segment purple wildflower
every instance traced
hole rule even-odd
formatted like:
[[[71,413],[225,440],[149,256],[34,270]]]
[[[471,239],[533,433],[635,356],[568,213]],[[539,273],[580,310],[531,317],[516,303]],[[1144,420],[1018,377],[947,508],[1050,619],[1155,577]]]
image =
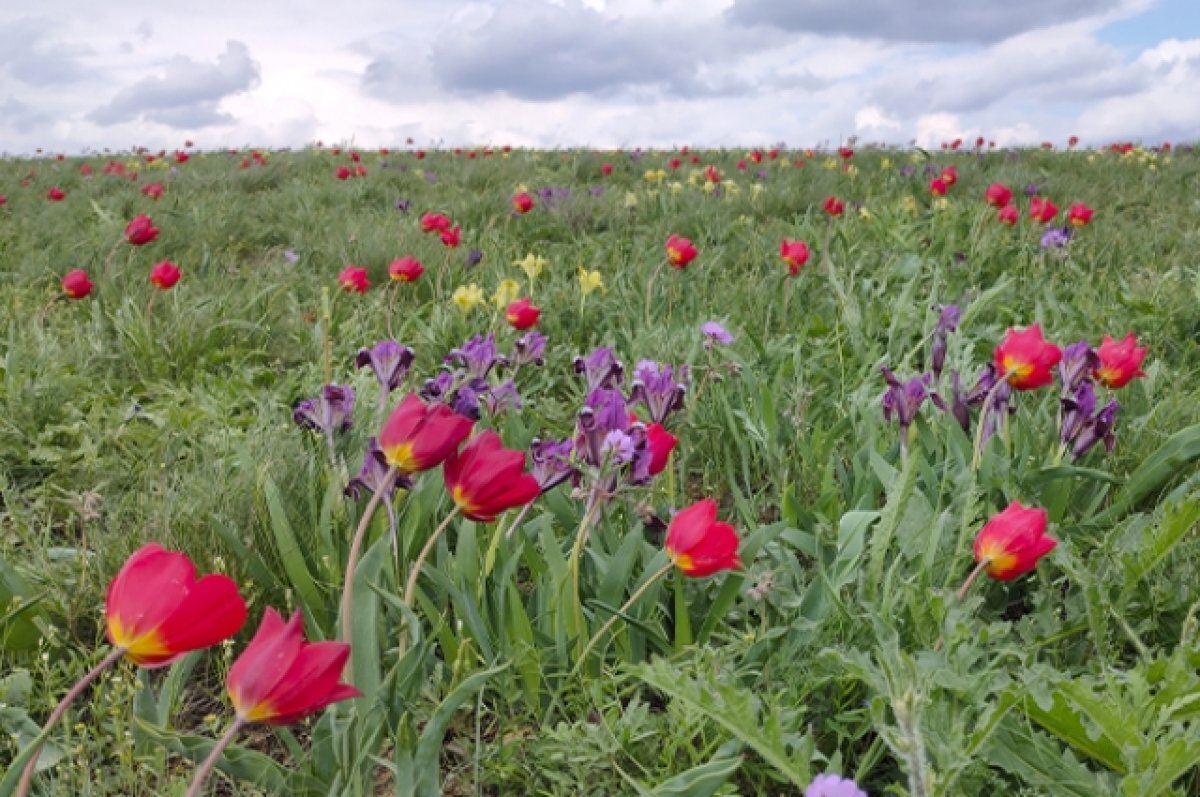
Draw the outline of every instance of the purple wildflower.
[[[289,263],[294,264],[299,261],[300,257],[294,250],[288,249],[283,252],[283,256]]]
[[[528,332],[516,341],[510,359],[515,369],[528,364],[544,365],[544,356],[547,340],[545,336],[535,330]]]
[[[427,401],[444,401],[449,393],[453,389],[455,381],[453,374],[447,371],[443,371],[436,376],[427,380],[419,391],[419,395]]]
[[[599,347],[585,357],[577,357],[574,362],[574,371],[585,375],[588,390],[592,391],[598,388],[612,388],[623,380],[623,366],[617,361],[614,350],[610,347]]]
[[[447,363],[455,363],[461,367],[465,368],[466,376],[474,378],[486,378],[489,372],[498,365],[504,365],[508,362],[506,358],[498,354],[494,335],[490,333],[485,336],[477,336],[468,341],[459,348],[454,349],[445,357]]]
[[[931,369],[935,379],[940,378],[944,367],[947,350],[947,341],[949,333],[956,331],[961,318],[961,310],[956,304],[944,305],[939,308],[940,314],[933,335],[931,350]]]
[[[853,780],[830,774],[823,774],[816,777],[805,790],[804,797],[869,797]]]
[[[1071,229],[1067,226],[1062,227],[1048,227],[1043,234],[1040,241],[1040,246],[1044,249],[1060,249],[1066,246],[1069,242],[1071,238]]]
[[[313,399],[304,399],[297,404],[293,412],[293,421],[303,428],[309,428],[329,436],[338,431],[344,431],[352,427],[352,416],[355,394],[351,387],[330,384],[323,387],[320,395]]]
[[[627,431],[630,424],[628,409],[624,396],[619,390],[607,388],[596,388],[589,393],[578,415],[578,434],[575,446],[578,455],[586,462],[594,467],[600,467],[604,461],[604,441],[612,431]]]
[[[454,393],[452,400],[447,401],[454,413],[477,421],[481,415],[480,408],[480,403],[490,390],[490,386],[484,378],[472,378],[466,384],[460,385]]]
[[[473,248],[468,251],[466,258],[465,267],[469,269],[473,268],[481,262],[483,258],[483,251],[477,248]]]
[[[630,402],[640,401],[646,406],[652,422],[661,424],[673,412],[682,409],[688,385],[690,381],[688,366],[684,365],[679,368],[679,381],[676,381],[672,366],[649,360],[642,360],[636,367],[630,393]]]
[[[1086,378],[1080,380],[1070,395],[1060,399],[1061,406],[1060,439],[1063,444],[1070,445],[1078,438],[1086,423],[1091,420],[1097,404],[1095,388],[1091,380]]]
[[[530,445],[531,474],[537,481],[543,493],[547,492],[573,476],[577,472],[571,464],[571,455],[573,451],[573,445],[571,440],[554,441],[535,438]]]
[[[905,382],[901,382],[888,367],[881,367],[881,371],[886,382],[889,386],[882,399],[883,414],[886,421],[896,420],[905,432],[915,419],[921,406],[929,396],[928,388],[932,380],[931,374],[923,374]]]
[[[359,500],[365,492],[373,494],[382,486],[389,470],[385,455],[379,447],[376,438],[370,437],[362,466],[358,474],[349,481],[344,491],[345,495],[355,500]],[[399,475],[392,482],[389,494],[401,488],[410,489],[413,483],[407,476]]]
[[[601,445],[600,450],[602,461],[612,464],[623,464],[633,460],[635,453],[635,446],[633,438],[626,432],[614,429],[606,435]]]
[[[709,348],[714,344],[725,345],[732,344],[734,339],[731,333],[719,323],[714,321],[709,321],[701,325],[701,332],[706,337],[705,346]]]
[[[1115,437],[1113,430],[1116,414],[1119,408],[1117,400],[1112,400],[1093,417],[1085,422],[1082,429],[1072,445],[1072,457],[1076,460],[1081,459],[1093,446],[1103,441],[1106,451],[1111,452],[1115,444]]]
[[[483,403],[487,408],[489,415],[494,416],[501,414],[507,410],[518,411],[522,408],[523,403],[513,381],[509,380],[490,388],[482,396]]]
[[[901,177],[905,178],[909,178],[913,176],[916,172],[916,168],[913,164],[908,164],[901,167],[899,171]]]
[[[370,367],[381,384],[381,406],[385,406],[390,392],[400,386],[414,358],[413,350],[392,340],[383,340],[371,348],[360,349],[355,358],[355,363],[358,368]]]
[[[1090,374],[1099,367],[1100,362],[1098,355],[1086,340],[1081,340],[1063,349],[1062,358],[1058,366],[1059,374],[1062,383],[1064,396],[1069,395],[1075,391],[1081,381],[1089,378]]]
[[[1032,197],[1038,194],[1040,187],[1037,183],[1028,183],[1024,188],[1024,194],[1028,197]]]
[[[409,212],[411,205],[411,201],[405,198],[398,198],[394,204],[395,210],[405,213]]]
[[[437,175],[431,171],[425,171],[423,175],[425,180],[430,183],[436,183],[438,180]]]

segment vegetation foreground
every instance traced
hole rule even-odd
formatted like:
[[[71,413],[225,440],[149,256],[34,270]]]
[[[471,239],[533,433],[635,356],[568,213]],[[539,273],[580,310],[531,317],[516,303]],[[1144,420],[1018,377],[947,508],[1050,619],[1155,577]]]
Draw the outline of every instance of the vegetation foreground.
[[[515,150],[132,153],[0,162],[0,795],[803,795],[1200,795],[1200,539],[1200,230],[1200,157],[1193,148],[998,151],[970,150],[535,152]]]

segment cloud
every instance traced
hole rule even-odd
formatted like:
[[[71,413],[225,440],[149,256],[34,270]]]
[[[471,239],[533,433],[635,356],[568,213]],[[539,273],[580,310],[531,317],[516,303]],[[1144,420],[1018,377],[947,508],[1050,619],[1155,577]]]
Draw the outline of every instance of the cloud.
[[[6,24],[0,24],[0,72],[6,71],[14,78],[30,86],[45,87],[77,82],[89,74],[79,58],[91,52],[89,48],[48,41],[47,31],[54,28],[48,20],[22,19]]]
[[[729,19],[737,24],[768,26],[790,31],[920,43],[993,43],[1024,32],[1093,16],[1119,8],[1122,0],[1094,0],[1086,4],[1073,0],[1011,0],[1001,3],[988,0],[790,0],[736,0],[727,12]]]
[[[6,125],[19,133],[29,133],[49,125],[53,120],[49,115],[15,99],[10,98],[0,103],[0,119],[4,120]]]
[[[156,122],[171,127],[186,129],[232,123],[235,119],[217,109],[222,98],[249,90],[259,85],[260,65],[251,58],[248,47],[239,41],[227,41],[225,50],[213,64],[198,62],[185,56],[176,56],[168,62],[160,75],[144,78],[121,90],[106,104],[92,111],[87,118],[100,125],[111,125],[137,120]]]
[[[1079,117],[1079,128],[1107,140],[1134,138],[1157,142],[1165,140],[1192,140],[1200,126],[1200,105],[1193,101],[1196,86],[1200,84],[1200,39],[1180,40],[1170,39],[1144,52],[1135,61],[1133,67],[1145,70],[1154,77],[1142,90],[1124,96],[1109,98],[1086,109]]]

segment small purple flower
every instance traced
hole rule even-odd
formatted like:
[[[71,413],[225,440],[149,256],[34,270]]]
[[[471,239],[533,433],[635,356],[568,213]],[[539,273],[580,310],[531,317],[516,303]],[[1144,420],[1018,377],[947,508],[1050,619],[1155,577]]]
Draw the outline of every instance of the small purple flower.
[[[544,354],[548,338],[535,330],[528,332],[516,341],[510,359],[515,369],[529,364],[544,365]]]
[[[904,178],[909,178],[913,176],[916,172],[916,168],[913,164],[908,164],[901,167],[899,171],[900,176]]]
[[[947,350],[949,333],[956,331],[961,318],[961,309],[956,305],[941,305],[939,318],[933,334],[931,349],[931,369],[935,379],[940,378],[944,367]]]
[[[426,380],[418,394],[427,401],[444,401],[449,393],[453,388],[455,382],[453,374],[447,371],[443,371],[436,376]]]
[[[473,248],[468,251],[466,258],[465,267],[469,269],[473,268],[481,262],[483,258],[483,253],[481,249]]]
[[[611,464],[623,464],[633,460],[635,453],[635,446],[633,438],[626,432],[619,430],[613,430],[606,435],[601,445],[600,450],[602,461]]]
[[[294,250],[288,249],[283,251],[283,256],[289,263],[294,264],[299,261],[300,257]]]
[[[414,358],[413,350],[392,340],[383,340],[371,348],[360,349],[355,358],[356,367],[360,369],[369,366],[375,374],[381,385],[382,396],[381,400],[384,405],[390,392],[400,386]]]
[[[766,168],[761,168],[756,171],[755,178],[758,181],[766,181],[768,178],[768,172]]]
[[[574,371],[585,375],[588,390],[592,391],[601,387],[610,388],[620,383],[623,378],[623,366],[616,359],[614,350],[610,347],[599,347],[585,357],[577,357],[574,362]]]
[[[426,181],[430,183],[436,183],[438,180],[437,175],[431,171],[425,171],[423,176]]]
[[[830,774],[823,774],[816,777],[805,790],[804,797],[869,797],[853,780]]]
[[[481,378],[474,378],[462,385],[454,392],[453,399],[447,402],[455,414],[475,420],[479,419],[481,414],[480,409],[481,402],[486,396],[490,390],[490,386],[486,380]]]
[[[1024,194],[1028,197],[1032,197],[1038,194],[1040,187],[1037,183],[1028,183],[1024,188]]]
[[[1071,238],[1071,229],[1067,226],[1062,227],[1050,227],[1046,229],[1041,238],[1040,244],[1043,249],[1061,249],[1067,245]]]
[[[498,354],[494,335],[490,333],[485,336],[477,336],[468,341],[459,348],[452,350],[445,359],[447,363],[455,363],[466,370],[466,376],[474,378],[486,378],[489,372],[498,365],[507,365],[508,359]]]
[[[1100,442],[1104,443],[1106,451],[1111,452],[1115,444],[1115,437],[1113,430],[1116,414],[1119,408],[1117,400],[1112,400],[1093,417],[1086,422],[1072,446],[1072,457],[1076,460],[1080,459],[1094,446]]]
[[[352,426],[352,415],[355,397],[352,387],[330,384],[323,387],[320,395],[313,399],[304,399],[297,404],[293,412],[293,420],[299,426],[317,431],[329,436],[338,431],[345,431]]]
[[[358,501],[365,493],[375,494],[383,484],[389,469],[385,455],[379,447],[376,438],[371,437],[368,441],[363,463],[359,473],[349,481],[344,491],[345,495]],[[401,488],[410,489],[412,485],[411,479],[404,475],[399,475],[392,482],[389,494]]]
[[[1097,404],[1095,388],[1091,380],[1086,378],[1080,380],[1070,396],[1066,396],[1060,399],[1061,406],[1060,439],[1063,444],[1070,445],[1077,439],[1087,422],[1091,420]]]
[[[642,153],[640,148],[634,150],[629,153],[630,160],[636,163],[640,161],[642,157]]]
[[[882,399],[883,414],[886,421],[898,421],[902,431],[907,430],[915,419],[921,406],[929,396],[928,388],[932,380],[931,374],[923,374],[903,383],[899,381],[892,371],[886,367],[881,367],[881,371],[886,382],[889,386]]]
[[[630,402],[640,401],[646,406],[652,422],[661,424],[673,412],[682,409],[688,385],[690,381],[689,370],[686,365],[679,367],[679,381],[676,381],[672,366],[649,360],[642,360],[636,367],[630,395]]]
[[[571,465],[571,457],[574,447],[571,440],[554,441],[535,438],[530,445],[530,458],[531,462],[530,473],[537,481],[543,493],[547,492],[575,475],[577,470]]]
[[[605,187],[598,185],[596,186],[592,186],[589,190],[591,196],[597,198],[602,197],[605,193]]]
[[[594,467],[600,467],[604,461],[603,448],[605,440],[611,431],[627,431],[630,425],[628,409],[625,399],[620,391],[608,388],[598,388],[591,391],[586,398],[584,407],[579,411],[577,424],[579,432],[575,444],[576,451],[583,460]]]
[[[731,333],[719,323],[714,321],[709,321],[701,325],[701,332],[706,337],[705,346],[710,348],[713,344],[728,345],[732,344],[734,339]]]
[[[931,162],[924,167],[923,173],[925,177],[935,177],[941,174],[941,168],[937,165]]]
[[[1087,379],[1094,370],[1098,368],[1100,363],[1098,355],[1086,340],[1082,340],[1063,348],[1062,358],[1058,366],[1059,375],[1062,383],[1064,396],[1069,395],[1075,391],[1081,380]]]
[[[489,388],[482,396],[482,400],[487,409],[490,416],[496,416],[510,410],[517,412],[524,406],[513,380],[509,380]]]
[[[411,205],[411,200],[404,198],[398,198],[394,204],[395,210],[405,213],[409,212]]]

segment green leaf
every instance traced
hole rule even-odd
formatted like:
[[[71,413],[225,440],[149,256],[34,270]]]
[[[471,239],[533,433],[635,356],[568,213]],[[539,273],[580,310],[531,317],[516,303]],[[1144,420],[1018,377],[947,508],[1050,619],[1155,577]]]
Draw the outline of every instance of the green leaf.
[[[318,614],[317,610],[324,606],[321,594],[309,570],[301,548],[294,533],[278,489],[271,477],[264,471],[261,477],[261,489],[268,511],[271,527],[281,562],[291,584],[307,611],[306,613],[313,622],[323,626],[318,620],[323,618],[323,614]]]
[[[741,757],[718,757],[704,764],[696,766],[661,783],[650,792],[655,797],[710,797],[736,773],[742,764]]]
[[[1186,471],[1187,467],[1200,458],[1200,423],[1186,428],[1176,433],[1142,463],[1129,478],[1106,510],[1088,519],[1089,524],[1104,526],[1111,524],[1133,509],[1145,498],[1163,486],[1174,477]]]
[[[276,794],[289,794],[289,772],[266,755],[230,745],[215,766],[221,771],[238,780],[247,782]],[[162,747],[195,763],[203,761],[210,753],[216,741],[208,738],[178,734],[168,729],[148,723],[136,717],[134,723],[138,732]]]

